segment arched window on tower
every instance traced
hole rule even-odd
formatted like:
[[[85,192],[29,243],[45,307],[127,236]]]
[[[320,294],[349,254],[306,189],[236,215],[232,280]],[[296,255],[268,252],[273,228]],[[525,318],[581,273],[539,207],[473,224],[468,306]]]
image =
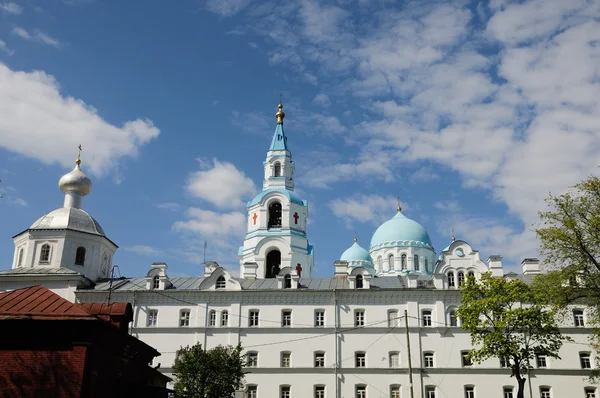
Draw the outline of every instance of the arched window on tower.
[[[291,275],[287,274],[284,278],[284,289],[291,289],[292,285],[291,284]]]
[[[377,261],[377,266],[379,271],[383,271],[382,261],[382,257],[380,256],[378,256]]]
[[[22,266],[23,260],[24,250],[22,247],[19,251],[17,266],[20,267]]]
[[[215,287],[217,289],[225,289],[226,287],[226,282],[225,277],[221,275],[217,279]]]
[[[406,270],[407,268],[407,256],[404,252],[401,256],[401,268],[402,270]]]
[[[155,275],[152,279],[152,289],[159,289],[160,287],[160,279],[159,275]]]
[[[281,176],[281,165],[278,161],[274,166],[274,171],[273,175],[274,177],[278,177]]]
[[[424,262],[425,272],[429,272],[428,263],[428,261],[427,256],[424,260]]]
[[[50,246],[49,244],[45,244],[41,246],[40,257],[39,262],[42,263],[48,263],[50,258]]]
[[[461,271],[459,272],[458,273],[458,285],[459,287],[464,283],[465,277],[463,272]]]
[[[276,249],[271,251],[267,254],[266,261],[266,271],[265,278],[275,278],[277,274],[278,274],[280,270],[281,258],[281,253]]]
[[[269,205],[269,211],[268,228],[281,227],[282,221],[282,207],[280,203],[278,202],[274,202]]]
[[[447,275],[448,281],[448,286],[451,287],[455,287],[455,283],[454,272],[450,271]]]
[[[76,252],[75,261],[75,265],[78,265],[83,266],[85,262],[86,250],[85,248],[80,246],[80,247],[77,248]]]
[[[361,275],[357,275],[356,278],[356,288],[358,289],[362,289],[363,287],[363,276]]]
[[[392,254],[390,254],[388,258],[389,270],[394,270],[395,268],[394,259],[394,255]]]
[[[418,255],[415,254],[414,256],[413,267],[414,271],[418,271],[420,270],[419,259]]]

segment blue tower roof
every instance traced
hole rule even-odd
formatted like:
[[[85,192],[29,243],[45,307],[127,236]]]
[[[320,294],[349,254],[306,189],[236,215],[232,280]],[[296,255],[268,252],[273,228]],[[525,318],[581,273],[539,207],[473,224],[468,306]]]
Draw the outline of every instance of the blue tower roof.
[[[376,231],[373,236],[371,242],[371,247],[379,245],[383,243],[397,241],[414,241],[424,243],[431,246],[431,241],[426,229],[417,222],[406,217],[399,211],[392,219],[391,219],[382,224]]]
[[[357,242],[353,242],[355,243],[343,253],[340,260],[349,262],[356,261],[363,261],[372,264],[372,259],[368,251],[360,246]]]
[[[283,124],[276,124],[275,132],[269,150],[274,151],[288,151],[287,144],[287,138],[284,133]]]

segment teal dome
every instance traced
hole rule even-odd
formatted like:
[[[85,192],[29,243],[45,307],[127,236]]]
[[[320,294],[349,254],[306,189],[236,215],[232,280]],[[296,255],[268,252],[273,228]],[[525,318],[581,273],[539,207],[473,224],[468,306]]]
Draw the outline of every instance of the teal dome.
[[[367,263],[372,266],[372,259],[368,251],[362,247],[355,241],[353,245],[344,252],[341,257],[340,260],[349,262],[351,265],[355,265],[352,263]]]
[[[373,236],[371,242],[371,249],[384,243],[399,241],[412,241],[424,244],[431,247],[431,240],[425,228],[415,221],[405,217],[399,210],[398,213],[391,219],[382,224],[376,231]]]

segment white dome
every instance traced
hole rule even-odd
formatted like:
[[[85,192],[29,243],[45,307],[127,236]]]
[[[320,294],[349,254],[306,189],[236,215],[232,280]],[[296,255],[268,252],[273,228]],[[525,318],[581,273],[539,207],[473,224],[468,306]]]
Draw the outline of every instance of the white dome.
[[[103,229],[96,220],[83,210],[76,208],[58,208],[41,217],[32,224],[30,229],[42,230],[55,229],[66,229],[89,233],[97,235],[105,236]]]
[[[77,163],[74,169],[70,172],[62,176],[58,183],[59,187],[63,193],[72,192],[77,192],[83,196],[87,195],[91,192],[92,188],[92,183],[90,179],[82,172],[80,168],[79,163]]]

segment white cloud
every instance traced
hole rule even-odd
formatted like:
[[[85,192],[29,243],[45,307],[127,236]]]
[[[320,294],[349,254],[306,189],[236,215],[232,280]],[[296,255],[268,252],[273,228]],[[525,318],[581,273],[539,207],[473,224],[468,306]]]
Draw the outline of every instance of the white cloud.
[[[207,9],[212,12],[226,17],[234,15],[241,11],[245,8],[250,4],[250,0],[207,0],[206,5]]]
[[[444,201],[438,201],[434,202],[433,206],[438,209],[443,211],[450,212],[456,212],[460,210],[461,210],[461,206],[457,200],[448,200]]]
[[[62,47],[60,41],[39,30],[36,30],[31,33],[21,27],[14,27],[12,31],[13,34],[25,40],[30,41],[35,41],[44,44],[52,46],[56,48]]]
[[[329,96],[325,93],[318,93],[313,100],[313,103],[324,107],[329,107],[330,105],[330,101]]]
[[[0,11],[6,14],[10,14],[17,15],[22,13],[23,12],[23,8],[19,5],[17,3],[11,2],[4,2],[0,3]]]
[[[12,151],[38,160],[47,164],[58,163],[66,167],[72,167],[76,153],[77,145],[82,144],[84,149],[82,156],[84,168],[97,175],[102,175],[113,169],[118,159],[124,156],[137,156],[139,148],[159,135],[159,131],[149,119],[139,119],[126,122],[120,127],[111,124],[101,118],[96,110],[81,100],[61,94],[59,85],[55,78],[41,71],[24,72],[12,70],[0,62],[0,146]]]
[[[246,223],[246,216],[240,212],[219,213],[213,211],[205,210],[198,208],[191,208],[186,211],[186,215],[189,219],[185,221],[179,221],[174,224],[173,229],[178,232],[193,232],[202,234],[204,236],[218,236],[222,237],[233,236],[238,236],[244,235]]]
[[[335,216],[341,219],[348,225],[352,225],[353,222],[368,223],[379,225],[395,215],[397,204],[397,199],[392,197],[387,197],[376,195],[362,194],[352,198],[336,199],[330,202],[329,206]],[[404,209],[404,204],[401,205]]]
[[[123,250],[128,251],[135,253],[139,255],[150,256],[155,256],[162,255],[162,251],[155,248],[151,246],[145,245],[133,245],[135,246],[128,247],[124,247]]]
[[[14,54],[14,50],[10,49],[7,45],[6,42],[0,39],[0,51],[3,52],[7,53],[8,55],[12,55]]]
[[[189,177],[187,183],[187,190],[195,197],[203,199],[211,203],[218,208],[229,209],[242,207],[246,201],[252,198],[256,193],[257,189],[253,181],[231,163],[218,161],[217,159],[213,159],[211,165],[209,161],[201,160],[201,164],[202,170],[192,173]]]

